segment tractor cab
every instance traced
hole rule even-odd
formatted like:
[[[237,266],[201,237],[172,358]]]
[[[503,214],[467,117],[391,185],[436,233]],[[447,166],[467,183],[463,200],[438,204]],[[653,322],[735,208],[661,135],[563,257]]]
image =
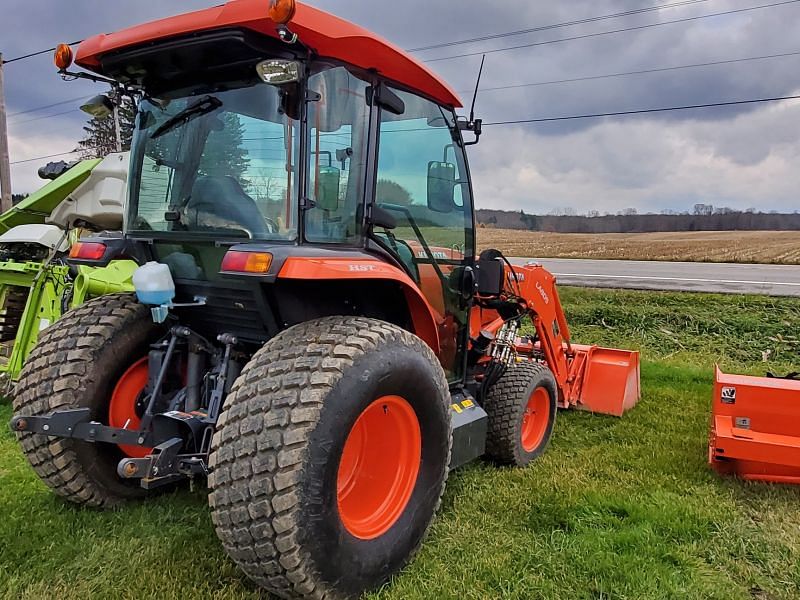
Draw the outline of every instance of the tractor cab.
[[[217,305],[235,270],[225,260],[226,252],[260,252],[270,256],[271,267],[263,274],[279,280],[283,260],[298,257],[370,258],[392,266],[405,281],[404,293],[417,295],[416,303],[426,307],[434,335],[444,344],[439,355],[452,380],[461,377],[469,327],[464,298],[474,282],[465,269],[474,263],[475,248],[472,194],[462,131],[470,126],[454,112],[461,103],[449,87],[420,63],[380,39],[334,17],[298,4],[287,23],[270,21],[265,2],[238,0],[192,15],[192,34],[148,26],[87,41],[79,48],[77,63],[115,82],[138,99],[130,163],[130,187],[124,232],[129,243],[147,242],[149,258],[171,266],[180,303],[191,304],[197,297]],[[396,285],[366,292],[342,290],[338,273],[317,288],[326,302],[275,284],[267,293],[276,312],[270,317],[242,313],[244,325],[236,333],[242,338],[261,344],[285,325],[312,317],[354,310],[390,320],[415,318],[393,301]],[[219,333],[213,322],[185,309],[186,317],[207,334]],[[245,271],[244,286],[252,288],[253,273]],[[376,266],[353,264],[355,270]]]

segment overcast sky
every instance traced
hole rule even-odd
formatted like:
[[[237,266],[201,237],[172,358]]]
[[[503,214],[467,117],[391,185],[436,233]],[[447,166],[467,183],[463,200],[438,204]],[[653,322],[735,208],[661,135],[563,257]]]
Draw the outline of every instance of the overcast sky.
[[[800,186],[800,99],[774,103],[612,118],[564,121],[542,124],[487,127],[481,144],[469,150],[478,207],[512,209],[543,214],[566,208],[615,212],[631,206],[639,211],[684,210],[699,202],[744,209],[796,211]],[[492,88],[797,52],[783,57],[618,77],[485,91],[478,96],[477,114],[489,122],[665,107],[800,94],[800,0],[761,9],[488,54],[482,87]],[[409,48],[573,21],[660,5],[657,11],[416,53],[425,60],[597,33],[776,3],[781,0],[690,0],[673,7],[679,0],[505,0],[496,3],[483,0],[409,0],[383,3],[358,0],[311,0],[311,4],[371,29],[404,48]],[[4,66],[12,163],[72,149],[82,134],[83,114],[76,109],[80,100],[103,90],[86,82],[63,83],[55,72],[50,54]],[[153,19],[213,5],[201,0],[164,1],[76,0],[61,4],[46,0],[3,0],[4,16],[0,23],[0,47],[5,59]],[[468,100],[481,56],[432,61],[430,65]],[[12,165],[13,191],[30,192],[41,185],[35,170],[49,159]],[[36,112],[16,113],[74,98],[75,102]]]

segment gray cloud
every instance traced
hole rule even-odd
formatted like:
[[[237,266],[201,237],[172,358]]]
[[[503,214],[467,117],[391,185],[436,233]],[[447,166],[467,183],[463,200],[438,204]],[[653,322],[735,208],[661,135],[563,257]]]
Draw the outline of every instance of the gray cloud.
[[[470,150],[479,206],[543,212],[566,206],[597,210],[685,208],[698,201],[767,209],[795,210],[797,204],[800,101],[781,105],[758,105],[621,118],[487,128],[482,144]],[[800,50],[792,41],[800,38],[800,5],[796,4],[488,55],[483,85],[491,87],[671,66]],[[488,122],[785,95],[796,92],[800,56],[626,77],[484,92],[477,101],[480,115]],[[405,48],[573,20],[648,6],[650,2],[625,0],[555,2],[514,0],[491,4],[476,0],[391,3],[391,11],[359,0],[317,0],[312,3],[360,24]],[[0,46],[7,57],[182,11],[209,6],[209,2],[186,0],[179,5],[147,0],[126,3],[80,0],[58,7],[45,0],[4,0],[6,18],[0,24]],[[563,38],[764,4],[770,0],[712,0],[694,5],[484,42],[420,52],[424,59]],[[62,83],[55,73],[49,55],[6,66],[7,96],[10,113],[96,92],[97,87],[84,82]],[[50,119],[22,122],[71,109],[66,105],[11,118],[12,161],[70,149],[80,136],[83,119],[78,111]],[[481,57],[468,57],[430,63],[457,90],[471,90]],[[15,189],[28,192],[40,184],[35,176],[36,162],[13,167]]]

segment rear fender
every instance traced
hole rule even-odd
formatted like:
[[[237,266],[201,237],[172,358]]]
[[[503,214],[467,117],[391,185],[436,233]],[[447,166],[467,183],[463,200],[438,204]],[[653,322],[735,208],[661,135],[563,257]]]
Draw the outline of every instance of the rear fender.
[[[415,334],[422,339],[439,355],[441,350],[437,324],[442,320],[412,280],[405,273],[395,266],[376,260],[343,258],[288,257],[277,274],[277,279],[296,280],[368,280],[391,281],[398,283],[402,287],[409,310]]]

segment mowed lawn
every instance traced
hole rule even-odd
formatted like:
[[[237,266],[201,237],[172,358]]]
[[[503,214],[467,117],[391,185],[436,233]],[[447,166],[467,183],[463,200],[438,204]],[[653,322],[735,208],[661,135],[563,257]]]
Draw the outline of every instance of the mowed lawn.
[[[760,374],[767,370],[786,372],[800,367],[800,301],[787,299],[565,289],[561,292],[576,341],[639,348],[643,351],[643,401],[622,419],[572,412],[559,413],[552,445],[545,456],[528,469],[499,469],[479,462],[452,475],[439,516],[423,549],[407,569],[373,597],[377,599],[436,598],[550,598],[555,599],[648,598],[800,598],[800,490],[719,478],[705,465],[713,363],[718,360],[726,369]],[[11,598],[258,598],[262,596],[225,557],[213,531],[203,490],[185,490],[109,514],[77,509],[56,499],[33,475],[7,428],[0,435],[0,596]],[[1,406],[0,420],[8,422],[11,407]]]

